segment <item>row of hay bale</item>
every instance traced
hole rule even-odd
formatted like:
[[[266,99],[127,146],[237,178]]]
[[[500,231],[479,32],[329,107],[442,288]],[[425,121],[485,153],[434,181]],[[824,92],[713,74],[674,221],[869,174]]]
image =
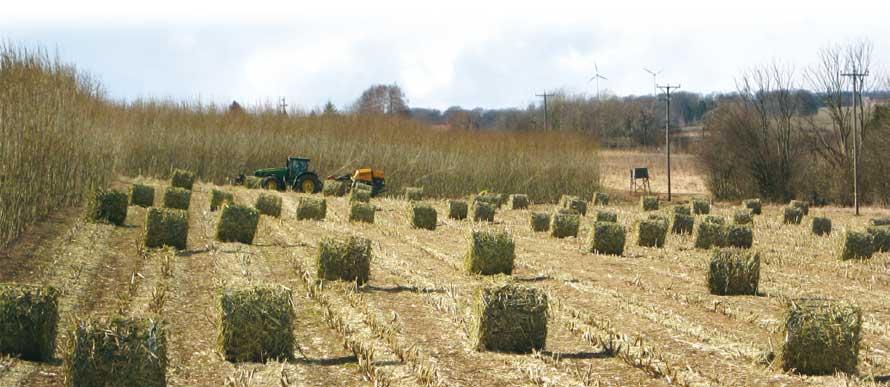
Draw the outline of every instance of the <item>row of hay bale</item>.
[[[867,259],[872,257],[875,252],[886,252],[890,251],[890,222],[884,223],[882,218],[871,220],[871,225],[867,227],[865,231],[847,231],[844,236],[843,244],[841,248],[840,257],[841,260],[861,259]]]

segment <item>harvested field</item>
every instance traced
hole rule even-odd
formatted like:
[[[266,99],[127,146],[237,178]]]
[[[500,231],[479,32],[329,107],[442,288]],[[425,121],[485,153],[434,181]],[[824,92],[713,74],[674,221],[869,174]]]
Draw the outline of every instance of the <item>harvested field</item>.
[[[515,251],[511,278],[493,278],[468,274],[464,267],[469,222],[440,216],[435,231],[413,228],[405,218],[408,202],[380,197],[374,223],[350,222],[350,198],[329,196],[323,221],[297,221],[297,208],[302,198],[322,196],[282,192],[281,218],[260,217],[253,243],[219,242],[214,238],[222,212],[209,212],[213,184],[195,182],[188,211],[188,249],[145,249],[141,234],[148,209],[131,205],[122,226],[84,221],[81,210],[61,211],[29,230],[27,236],[0,253],[0,283],[41,284],[58,288],[58,335],[54,359],[63,360],[78,318],[156,318],[165,320],[167,361],[166,378],[169,385],[308,385],[480,386],[551,385],[867,385],[890,376],[890,269],[890,252],[875,252],[870,259],[838,260],[847,231],[866,231],[869,219],[887,216],[887,212],[864,208],[862,217],[853,217],[849,210],[829,208],[811,209],[832,220],[833,233],[818,237],[807,227],[783,224],[783,207],[765,204],[753,224],[753,250],[759,254],[759,281],[755,295],[720,296],[710,294],[706,281],[715,250],[694,249],[694,235],[668,233],[662,249],[639,247],[635,227],[643,216],[638,202],[612,203],[604,208],[617,214],[617,224],[629,231],[622,256],[587,253],[595,216],[581,217],[578,238],[558,239],[529,228],[530,212],[553,213],[557,205],[530,204],[529,210],[500,209],[495,225],[477,224],[511,233]],[[780,352],[789,300],[816,297],[850,302],[861,310],[861,339],[855,375],[806,376],[782,370]],[[220,295],[225,289],[278,284],[292,290],[294,358],[259,363],[226,361],[219,352],[217,332],[221,320]],[[543,291],[549,304],[544,351],[522,354],[475,350],[470,320],[479,289],[505,280]],[[372,255],[368,282],[361,287],[347,281],[316,282],[315,262],[321,240],[353,236],[370,239]],[[61,361],[38,362],[0,357],[0,386],[61,386],[69,373]],[[252,206],[263,191],[227,186],[237,205]],[[109,188],[125,191],[134,183],[149,184],[163,193],[170,181],[120,178]],[[732,218],[740,204],[714,202],[709,212],[717,217]],[[428,199],[424,201],[442,215],[449,212],[448,201]]]

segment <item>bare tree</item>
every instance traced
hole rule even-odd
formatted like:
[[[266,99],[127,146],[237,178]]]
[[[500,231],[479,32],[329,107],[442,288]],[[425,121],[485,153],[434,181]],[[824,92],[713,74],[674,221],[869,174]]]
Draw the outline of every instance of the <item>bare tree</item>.
[[[373,85],[364,91],[355,104],[354,109],[357,113],[374,114],[403,115],[408,114],[409,110],[404,94],[398,85],[394,84],[390,85]]]

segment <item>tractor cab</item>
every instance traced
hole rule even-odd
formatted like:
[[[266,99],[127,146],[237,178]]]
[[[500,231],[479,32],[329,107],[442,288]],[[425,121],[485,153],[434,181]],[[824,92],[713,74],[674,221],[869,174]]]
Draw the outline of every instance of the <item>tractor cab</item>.
[[[287,176],[289,181],[294,181],[296,178],[298,176],[304,172],[308,171],[309,159],[293,157],[289,157],[287,161]]]

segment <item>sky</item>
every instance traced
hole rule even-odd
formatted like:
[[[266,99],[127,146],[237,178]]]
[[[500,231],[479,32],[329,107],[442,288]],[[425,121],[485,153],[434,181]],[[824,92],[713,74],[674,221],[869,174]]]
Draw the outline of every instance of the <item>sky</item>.
[[[521,1],[266,1],[155,0],[151,1],[32,1],[0,0],[0,41],[28,47],[43,47],[99,79],[111,97],[118,99],[157,98],[225,103],[235,100],[248,105],[273,101],[284,96],[290,105],[310,109],[331,101],[340,108],[351,104],[370,84],[399,84],[411,107],[522,108],[538,100],[534,95],[557,90],[597,95],[597,83],[588,81],[600,70],[599,92],[620,95],[652,94],[654,78],[642,69],[661,70],[656,82],[680,85],[682,90],[705,93],[733,91],[738,74],[755,66],[778,62],[801,69],[814,63],[821,47],[867,39],[873,42],[876,66],[890,65],[890,1],[839,2],[786,0],[563,1],[559,0]]]

